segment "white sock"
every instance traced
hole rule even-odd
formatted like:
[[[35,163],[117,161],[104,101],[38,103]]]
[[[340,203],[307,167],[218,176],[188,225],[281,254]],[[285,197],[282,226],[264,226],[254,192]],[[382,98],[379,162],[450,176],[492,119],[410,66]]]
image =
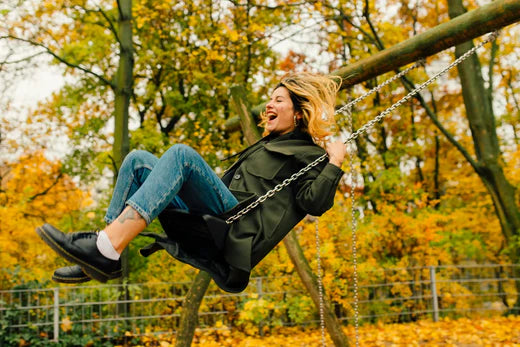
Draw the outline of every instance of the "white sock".
[[[98,237],[96,243],[98,249],[101,254],[106,257],[112,260],[119,260],[120,256],[120,254],[116,251],[111,242],[107,234],[103,230],[98,233]]]

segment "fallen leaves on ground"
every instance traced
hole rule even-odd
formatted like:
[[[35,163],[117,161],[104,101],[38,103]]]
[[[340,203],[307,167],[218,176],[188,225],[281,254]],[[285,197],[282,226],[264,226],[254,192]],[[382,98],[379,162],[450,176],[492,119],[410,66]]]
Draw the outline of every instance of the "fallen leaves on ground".
[[[520,346],[520,316],[515,316],[478,319],[463,318],[455,320],[443,319],[438,322],[429,321],[401,324],[386,324],[364,325],[359,328],[360,346],[447,346],[466,347],[489,346]],[[294,328],[274,329],[264,337],[256,336],[247,336],[241,333],[230,330],[210,331],[203,331],[197,332],[192,346],[217,347],[227,346],[240,347],[265,347],[284,346],[288,347],[307,346],[321,346],[321,331],[317,328]],[[343,328],[353,347],[355,344],[355,330],[353,326]],[[326,340],[327,346],[334,346],[327,333]]]

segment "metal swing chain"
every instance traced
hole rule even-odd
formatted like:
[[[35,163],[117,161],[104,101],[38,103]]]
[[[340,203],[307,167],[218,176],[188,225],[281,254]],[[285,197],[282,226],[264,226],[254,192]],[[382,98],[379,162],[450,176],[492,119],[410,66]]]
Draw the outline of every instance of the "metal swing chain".
[[[321,252],[319,232],[319,219],[315,217],[315,230],[316,242],[317,274],[318,289],[319,299],[319,312],[320,320],[321,342],[322,346],[326,346],[325,330],[324,309],[324,299],[322,277],[321,256]]]
[[[350,197],[351,203],[352,252],[353,268],[354,315],[355,339],[355,346],[360,347],[359,328],[359,306],[358,283],[357,258],[357,221],[355,207],[355,188],[357,183],[354,165],[354,160],[355,156],[354,151],[354,146],[351,142],[348,153],[349,157],[349,164],[351,179]],[[326,346],[324,312],[324,298],[321,259],[321,251],[319,231],[319,219],[315,218],[315,225],[316,252],[317,268],[317,277],[319,297],[319,312],[320,320],[321,342],[322,346]],[[351,107],[352,103],[350,103],[348,108],[343,107],[347,115],[347,119],[349,126],[349,130],[352,134],[353,128],[353,123]]]
[[[363,100],[370,95],[380,90],[394,81],[409,73],[412,70],[421,66],[425,65],[425,60],[423,57],[411,66],[390,78],[386,80],[382,83],[369,90],[359,97],[351,101],[337,110],[336,109],[335,114],[346,112],[351,112],[352,107],[359,102]]]
[[[352,250],[353,272],[354,319],[355,339],[355,346],[360,347],[359,320],[359,288],[357,262],[357,221],[355,207],[356,200],[355,199],[356,175],[354,165],[354,146],[353,141],[364,131],[371,127],[394,109],[400,105],[397,103],[391,106],[386,113],[382,113],[371,122],[361,128],[355,133],[353,131],[352,106],[365,98],[369,95],[379,90],[384,86],[401,77],[413,69],[424,63],[421,61],[409,68],[403,71],[349,103],[339,109],[336,113],[345,112],[347,116],[347,121],[349,125],[349,132],[352,134],[346,142],[350,144],[350,150],[348,151],[351,180],[350,194],[351,206]],[[318,278],[320,321],[322,340],[322,346],[325,346],[325,328],[323,312],[323,289],[322,280],[321,257],[318,223],[318,219],[316,219],[316,236],[317,258]],[[479,45],[475,47],[462,56],[439,73],[407,95],[411,97],[431,83],[454,66],[456,66],[483,45],[493,40],[498,36],[498,32],[494,32],[485,40]],[[408,101],[408,98],[403,99]]]
[[[349,154],[351,181],[351,188],[350,192],[351,204],[352,232],[352,244],[354,303],[355,346],[359,347],[360,343],[359,338],[359,293],[357,263],[357,220],[355,214],[355,188],[356,182],[354,166],[354,150],[353,143],[361,134],[366,132],[385,117],[425,88],[431,84],[448,71],[459,64],[481,47],[491,41],[495,40],[499,33],[495,31],[479,44],[465,53],[439,72],[425,82],[421,84],[402,98],[361,127],[357,131],[353,132],[352,114],[352,106],[365,98],[375,92],[406,74],[413,69],[424,64],[424,60],[422,59],[410,67],[404,70],[337,110],[335,114],[346,112],[350,126],[349,129],[351,134],[344,143],[352,145]],[[226,224],[231,224],[269,198],[273,196],[284,188],[327,158],[327,154],[324,154],[297,172],[286,179],[240,211],[226,220]],[[319,295],[319,306],[321,337],[322,346],[326,346],[325,333],[324,308],[324,299],[322,278],[321,257],[321,252],[319,232],[319,222],[317,218],[315,221],[317,268],[317,276]]]
[[[348,151],[349,159],[349,166],[351,178],[350,196],[351,204],[351,218],[352,250],[353,272],[353,283],[354,305],[354,317],[355,339],[355,346],[359,347],[360,343],[359,332],[359,302],[357,258],[357,222],[355,206],[356,202],[355,197],[355,188],[357,184],[356,174],[354,165],[355,151],[354,143],[350,142],[350,150]],[[353,125],[352,110],[350,106],[346,110],[349,126],[349,131],[353,133]]]
[[[428,86],[438,79],[439,77],[464,60],[485,44],[495,39],[498,35],[498,30],[488,35],[486,39],[465,53],[435,75],[425,82],[421,84],[401,99],[382,112],[377,116],[365,124],[356,131],[351,134],[344,144],[347,144],[352,142],[359,137],[362,133],[366,132],[390,113]],[[273,188],[240,211],[226,220],[226,224],[231,224],[269,198],[273,196],[291,183],[326,159],[328,155],[325,153],[299,171],[293,174],[289,178],[284,179],[282,183],[278,184]],[[363,95],[360,100],[367,96]],[[366,93],[373,93],[370,91]]]
[[[351,178],[350,196],[351,202],[352,253],[353,269],[353,281],[355,344],[356,347],[360,347],[359,320],[359,288],[357,262],[357,222],[355,206],[355,189],[357,181],[354,165],[354,146],[353,141],[361,134],[363,129],[368,129],[402,103],[396,103],[369,123],[361,128],[355,134],[353,131],[352,106],[365,98],[369,95],[379,90],[384,86],[401,77],[413,69],[423,64],[425,61],[420,61],[411,67],[401,72],[390,79],[370,90],[361,96],[337,110],[336,113],[345,112],[347,116],[347,121],[349,125],[349,131],[352,135],[347,140],[345,144],[350,143],[349,158],[349,166]],[[319,307],[321,338],[321,342],[322,346],[326,346],[325,333],[324,310],[324,299],[322,277],[321,256],[321,252],[319,232],[319,221],[317,217],[315,221],[315,226],[317,269],[317,276],[319,296]],[[496,30],[485,40],[479,45],[467,52],[439,73],[407,95],[403,100],[407,100],[430,84],[440,76],[475,52],[479,48],[488,42],[494,40],[499,35]]]

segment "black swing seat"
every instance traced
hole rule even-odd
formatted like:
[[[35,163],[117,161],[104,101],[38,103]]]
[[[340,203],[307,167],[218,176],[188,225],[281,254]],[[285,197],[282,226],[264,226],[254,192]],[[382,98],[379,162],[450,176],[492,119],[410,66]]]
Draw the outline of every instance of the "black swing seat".
[[[234,267],[226,262],[224,258],[225,244],[230,226],[224,220],[230,216],[237,208],[231,210],[220,216],[215,216],[207,214],[201,215],[193,214],[183,210],[167,208],[161,212],[158,218],[165,233],[161,234],[145,232],[139,235],[153,238],[154,242],[139,250],[141,254],[146,257],[160,250],[165,250],[172,256],[182,262],[186,263],[209,273],[219,287],[227,292],[236,293],[243,291],[247,287],[250,273]]]

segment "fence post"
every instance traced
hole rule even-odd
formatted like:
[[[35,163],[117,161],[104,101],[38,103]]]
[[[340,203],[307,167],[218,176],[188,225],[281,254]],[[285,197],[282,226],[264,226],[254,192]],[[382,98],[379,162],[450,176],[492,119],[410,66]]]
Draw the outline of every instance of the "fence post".
[[[55,287],[54,289],[53,287],[54,295],[54,303],[53,301],[54,313],[53,317],[54,319],[54,337],[53,341],[58,343],[59,339],[59,288]]]
[[[259,301],[262,298],[263,294],[263,279],[262,277],[258,277],[256,281],[256,287]],[[264,337],[264,328],[263,330],[264,325],[264,321],[263,320],[258,323],[258,330],[260,337]]]
[[[262,277],[258,277],[256,283],[257,290],[258,296],[258,298],[261,298],[263,295],[263,288]]]
[[[434,322],[438,322],[439,318],[438,305],[438,301],[436,285],[436,273],[434,265],[429,267],[430,271],[431,288],[432,296],[433,314],[433,318]]]

